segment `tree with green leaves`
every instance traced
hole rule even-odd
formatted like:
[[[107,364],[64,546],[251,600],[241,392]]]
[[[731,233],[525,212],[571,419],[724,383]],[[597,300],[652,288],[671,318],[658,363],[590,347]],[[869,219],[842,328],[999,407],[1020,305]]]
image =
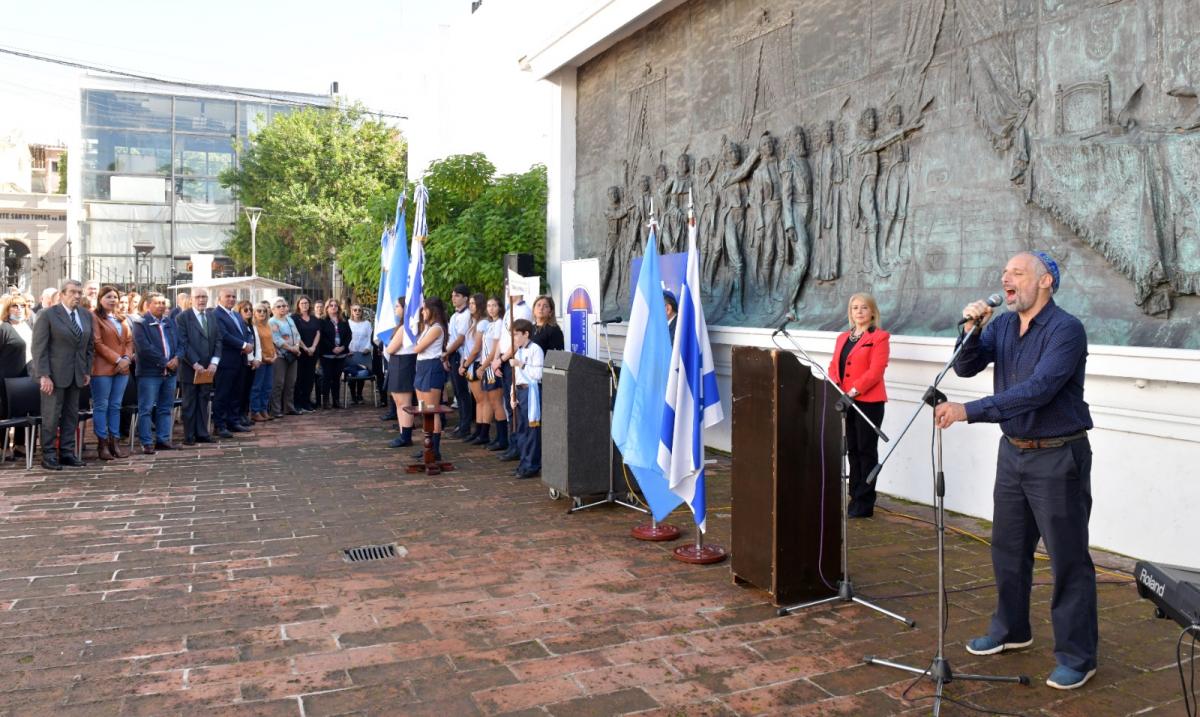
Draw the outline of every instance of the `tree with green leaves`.
[[[288,268],[316,268],[335,257],[345,260],[357,229],[372,224],[371,199],[394,193],[403,184],[407,169],[407,145],[399,131],[371,117],[359,106],[329,108],[309,108],[278,117],[250,137],[249,148],[240,151],[239,168],[227,170],[220,176],[222,184],[230,188],[242,206],[258,206],[264,210],[256,233],[258,270],[261,275],[280,274]],[[240,216],[233,236],[225,250],[240,266],[249,267],[251,254],[249,225],[245,218]],[[372,257],[378,265],[378,228],[376,224],[376,248]]]
[[[504,282],[503,255],[509,252],[534,254],[538,274],[544,274],[547,183],[545,166],[536,165],[525,173],[496,176],[494,165],[482,154],[453,155],[432,163],[422,179],[431,197],[426,216],[430,232],[426,242],[425,293],[448,298],[454,285],[463,281],[474,291],[499,294]],[[373,302],[379,279],[380,236],[385,225],[393,223],[398,190],[372,198],[367,205],[371,221],[352,230],[350,241],[339,255],[343,278],[359,301]],[[414,210],[412,203],[413,187],[408,185],[407,236],[411,241]]]

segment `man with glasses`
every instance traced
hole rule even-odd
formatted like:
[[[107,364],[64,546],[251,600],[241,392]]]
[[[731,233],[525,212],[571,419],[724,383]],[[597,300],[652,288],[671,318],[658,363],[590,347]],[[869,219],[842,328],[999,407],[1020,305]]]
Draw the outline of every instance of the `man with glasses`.
[[[190,308],[180,312],[177,321],[181,358],[179,376],[182,387],[182,404],[184,445],[213,442],[208,428],[214,376],[220,361],[219,331],[208,308],[209,292],[204,288],[196,288],[192,293]]]
[[[45,311],[43,317],[35,324],[33,334],[33,371],[39,382],[41,398],[43,469],[60,471],[63,465],[81,467],[86,464],[76,454],[76,434],[81,389],[89,385],[94,353],[91,313],[79,307],[83,284],[70,278],[61,287],[59,304]]]

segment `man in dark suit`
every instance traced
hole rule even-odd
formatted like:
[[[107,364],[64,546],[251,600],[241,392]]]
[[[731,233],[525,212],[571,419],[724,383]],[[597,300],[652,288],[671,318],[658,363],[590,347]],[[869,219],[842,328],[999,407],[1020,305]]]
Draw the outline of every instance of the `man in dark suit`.
[[[85,466],[84,462],[76,454],[76,437],[81,389],[89,385],[94,355],[91,313],[79,308],[82,286],[78,280],[67,280],[60,289],[60,303],[43,311],[33,330],[33,369],[41,391],[43,467],[49,470],[61,470],[61,466]],[[54,447],[58,438],[59,448]]]
[[[247,324],[234,310],[237,299],[234,290],[222,287],[218,292],[218,307],[214,309],[212,315],[219,332],[220,355],[214,382],[213,419],[214,428],[220,438],[231,438],[233,433],[250,431],[250,427],[243,424],[239,410],[239,393],[242,383],[242,374],[246,369],[246,356],[254,350],[254,339]]]
[[[138,390],[138,433],[145,454],[154,454],[157,449],[172,450],[176,447],[170,443],[176,383],[176,373],[179,362],[180,347],[175,327],[167,316],[166,297],[158,293],[151,293],[146,296],[146,312],[132,322],[132,333],[137,359],[135,365]]]
[[[668,328],[671,344],[673,345],[678,316],[678,302],[674,294],[670,291],[664,289],[663,294],[666,317],[668,322]]]
[[[184,445],[193,445],[197,442],[208,443],[213,441],[208,428],[213,383],[196,384],[195,378],[199,371],[215,372],[220,361],[219,330],[207,305],[209,297],[207,289],[197,288],[193,291],[191,308],[181,311],[176,321],[176,329],[179,335],[181,357],[179,379],[182,386],[182,406],[184,437]]]

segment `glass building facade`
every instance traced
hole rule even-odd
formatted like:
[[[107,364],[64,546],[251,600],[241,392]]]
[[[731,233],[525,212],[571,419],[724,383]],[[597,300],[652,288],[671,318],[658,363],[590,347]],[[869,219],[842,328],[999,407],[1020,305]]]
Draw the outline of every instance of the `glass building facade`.
[[[249,136],[278,115],[292,111],[294,105],[140,91],[84,88],[81,97],[82,129],[80,191],[83,211],[80,232],[84,276],[105,282],[167,285],[190,275],[189,258],[195,252],[223,256],[223,247],[233,230],[239,209],[229,190],[219,184],[220,173],[238,164],[237,146],[247,147]],[[135,247],[152,248],[139,262]],[[328,102],[328,98],[304,96],[307,101]]]

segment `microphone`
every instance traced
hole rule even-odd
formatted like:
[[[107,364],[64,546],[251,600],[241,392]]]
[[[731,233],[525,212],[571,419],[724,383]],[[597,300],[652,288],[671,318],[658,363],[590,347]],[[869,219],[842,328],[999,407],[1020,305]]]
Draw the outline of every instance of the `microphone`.
[[[780,333],[787,333],[786,328],[787,324],[796,321],[796,318],[794,314],[789,312],[785,317],[783,321],[773,333],[772,337]]]
[[[993,308],[1000,306],[1003,302],[1003,297],[999,294],[993,294],[986,299],[987,306]],[[974,320],[969,318],[965,317],[957,322],[956,326],[962,326],[969,321]]]
[[[614,323],[618,323],[622,321],[622,317],[618,316],[603,320],[594,321],[592,325],[606,325]]]

